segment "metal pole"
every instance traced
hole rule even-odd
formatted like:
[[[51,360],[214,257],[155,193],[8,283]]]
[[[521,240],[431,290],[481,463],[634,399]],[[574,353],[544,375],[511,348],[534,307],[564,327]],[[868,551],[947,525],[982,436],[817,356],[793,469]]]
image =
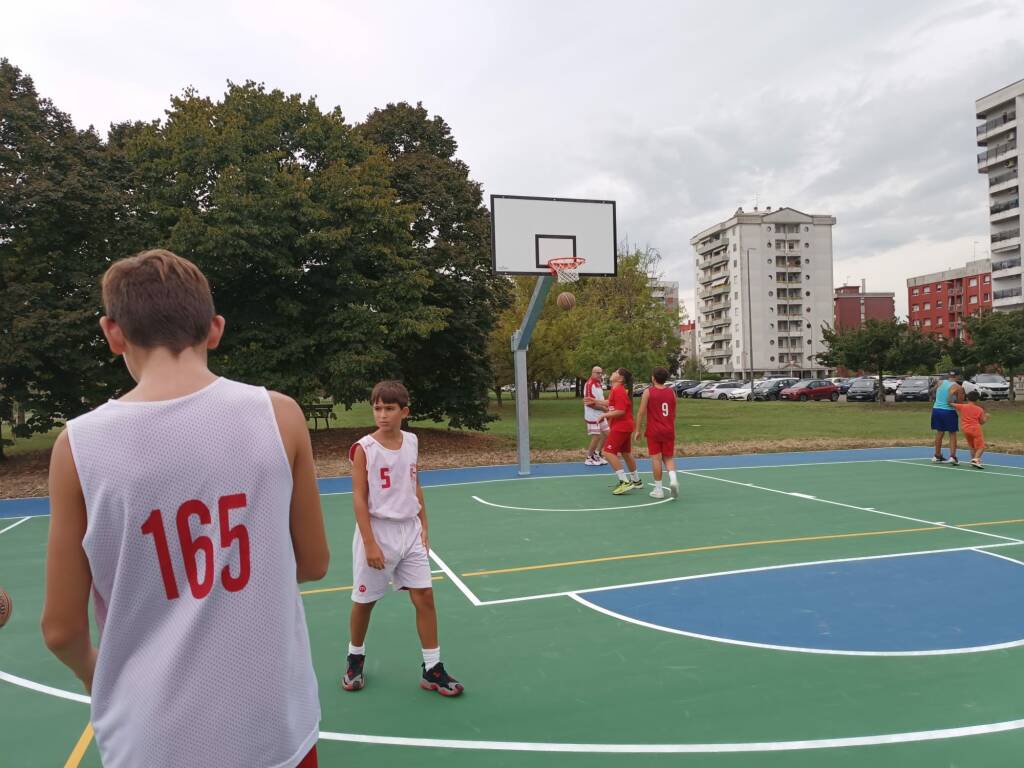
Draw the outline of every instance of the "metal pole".
[[[529,420],[528,413],[529,394],[527,376],[527,352],[531,336],[553,280],[550,276],[544,275],[539,278],[520,328],[512,335],[511,344],[513,353],[516,388],[516,431],[517,437],[518,473],[521,477],[530,474]]]

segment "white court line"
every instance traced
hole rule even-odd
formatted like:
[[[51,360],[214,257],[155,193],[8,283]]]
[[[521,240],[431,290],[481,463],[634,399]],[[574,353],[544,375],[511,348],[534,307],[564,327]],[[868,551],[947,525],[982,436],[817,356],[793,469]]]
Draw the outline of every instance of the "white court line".
[[[31,516],[27,516],[8,526],[0,530],[0,535],[20,525],[33,517]]]
[[[436,553],[432,548],[428,553],[444,574],[449,578],[474,606],[481,606],[481,601],[449,567],[444,562]]]
[[[817,497],[806,500],[882,515],[945,528],[994,538],[1018,544],[1024,544],[1022,540],[990,533],[963,528],[945,523],[907,516],[871,508],[853,505]],[[745,483],[701,474],[696,471],[685,471],[680,474],[698,477],[713,481],[727,483],[793,497],[806,498],[804,495],[749,483]]]
[[[726,644],[769,650],[825,655],[881,657],[906,657],[954,655],[1002,650],[1024,646],[1024,639],[995,644],[921,651],[854,651],[782,645],[753,642],[677,629],[647,622],[616,612],[593,603],[574,592],[567,595],[576,602],[595,611],[624,622],[667,633]],[[964,548],[964,550],[985,554],[990,554],[1020,566],[1024,566],[1021,562],[973,548]],[[882,559],[889,556],[882,556],[868,559]],[[992,546],[1010,546],[1004,544]]]
[[[642,744],[535,742],[415,738],[321,731],[318,738],[329,741],[383,745],[492,751],[574,753],[608,753],[631,754],[770,752],[838,748],[905,743],[956,738],[1024,729],[1024,719],[976,725],[921,731],[837,738],[770,742]],[[89,697],[40,684],[0,671],[0,680],[45,694],[86,704],[90,703]]]
[[[482,504],[493,507],[512,510],[523,511],[554,512],[581,512],[610,511],[653,506],[675,500],[670,497],[660,500],[648,503],[598,508],[573,508],[569,509],[555,508],[533,508],[503,505],[487,501],[475,495],[470,497]]]
[[[489,606],[576,595],[667,583],[773,570],[840,563],[913,556],[965,551],[980,551],[984,549],[1013,546],[1017,546],[1018,542],[1004,542],[987,545],[955,547],[920,551],[840,558],[781,564],[698,574],[681,577],[673,577],[629,583],[515,597],[481,601],[480,606]]]
[[[1020,566],[1024,566],[1024,562],[995,553],[987,551],[983,549],[974,549],[974,551],[1004,560]]]
[[[883,460],[887,463],[894,463],[924,468],[946,469],[948,471],[967,470],[970,474],[980,476],[989,475],[1006,476],[1024,479],[1024,474],[1016,474],[992,471],[987,469],[977,470],[968,466],[968,462],[964,462],[957,466],[951,466],[947,463],[920,463],[904,460],[890,460]]]
[[[0,671],[0,680],[10,683],[14,685],[56,697],[87,704],[91,701],[90,697],[85,695],[71,692],[38,683]]]

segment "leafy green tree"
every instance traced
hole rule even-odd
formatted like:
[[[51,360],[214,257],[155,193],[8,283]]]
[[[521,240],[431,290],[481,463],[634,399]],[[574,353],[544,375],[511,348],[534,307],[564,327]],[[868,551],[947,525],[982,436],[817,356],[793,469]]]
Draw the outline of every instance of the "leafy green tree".
[[[963,321],[969,340],[972,359],[976,366],[998,365],[1011,383],[1010,390],[1010,399],[1015,399],[1014,377],[1024,364],[1024,309],[1008,312],[989,312],[970,316]]]
[[[494,382],[493,359],[485,353],[499,314],[511,299],[508,280],[491,271],[490,221],[479,184],[470,179],[468,166],[454,156],[458,147],[449,127],[440,116],[430,117],[425,107],[402,102],[376,110],[356,129],[360,136],[383,151],[390,160],[390,180],[401,201],[415,210],[408,254],[425,268],[426,285],[421,297],[422,306],[443,320],[425,337],[409,336],[400,342],[396,353],[401,377],[409,387],[417,418],[448,419],[452,427],[482,428],[491,418],[487,411],[487,389]]]
[[[105,148],[96,132],[76,130],[69,116],[37,93],[31,79],[6,59],[0,59],[0,418],[11,419],[14,402],[19,404],[28,417],[11,425],[16,436],[44,432],[104,401],[126,380],[121,366],[112,364],[98,329],[99,305],[98,277],[112,253],[110,237],[122,212],[122,196],[112,181],[113,171]]]
[[[883,380],[885,373],[903,372],[921,366],[932,369],[942,354],[941,346],[935,337],[924,334],[904,322],[893,320],[868,320],[862,326],[836,331],[826,326],[822,330],[826,351],[818,356],[819,362],[828,367],[842,366],[851,370],[874,370],[877,374],[880,392],[884,391]]]
[[[110,146],[127,174],[122,184],[132,192],[132,226],[122,233],[124,253],[161,245],[193,259],[209,277],[218,309],[228,320],[228,334],[211,364],[226,376],[263,383],[303,400],[325,395],[346,406],[366,397],[375,380],[396,376],[402,348],[444,327],[445,310],[424,300],[434,284],[429,266],[411,248],[417,206],[401,199],[391,183],[391,159],[381,150],[360,137],[336,109],[325,114],[314,101],[249,82],[230,85],[220,102],[203,97],[190,90],[173,99],[164,121],[113,127]]]

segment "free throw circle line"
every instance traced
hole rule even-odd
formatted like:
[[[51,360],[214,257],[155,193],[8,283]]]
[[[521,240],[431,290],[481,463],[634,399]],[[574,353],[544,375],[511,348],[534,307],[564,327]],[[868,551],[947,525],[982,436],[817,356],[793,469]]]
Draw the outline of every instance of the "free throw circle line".
[[[580,512],[603,511],[610,511],[651,506],[673,501],[671,497],[660,500],[654,502],[621,506],[597,508],[532,508],[506,505],[490,502],[474,495],[470,497],[480,503],[488,506],[505,509],[521,511],[560,512]]]

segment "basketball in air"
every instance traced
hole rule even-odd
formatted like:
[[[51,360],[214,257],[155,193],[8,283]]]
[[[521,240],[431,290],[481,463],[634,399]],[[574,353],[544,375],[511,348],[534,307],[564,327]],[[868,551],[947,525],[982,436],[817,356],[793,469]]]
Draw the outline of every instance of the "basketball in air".
[[[574,294],[567,292],[561,292],[557,298],[557,302],[560,307],[565,310],[570,310],[576,305]]]
[[[3,627],[9,619],[12,613],[13,607],[11,599],[8,593],[0,587],[0,627]]]

